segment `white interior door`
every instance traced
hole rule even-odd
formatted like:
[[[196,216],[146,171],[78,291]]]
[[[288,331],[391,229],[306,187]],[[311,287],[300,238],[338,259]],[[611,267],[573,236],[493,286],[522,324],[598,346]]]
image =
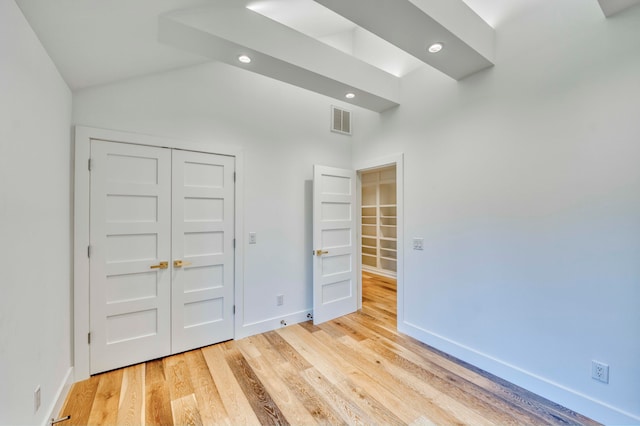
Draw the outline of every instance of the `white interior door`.
[[[232,339],[234,330],[233,317],[234,267],[235,161],[233,157],[112,142],[91,141],[90,227],[90,370],[93,374]]]
[[[90,362],[92,374],[167,355],[170,350],[170,298],[171,272],[169,268],[171,229],[171,151],[165,149],[144,147],[111,142],[91,141],[91,192],[90,225],[91,242],[90,271]]]
[[[357,309],[356,242],[356,175],[355,171],[315,165],[314,170],[313,193],[313,241],[314,245],[313,278],[313,297],[314,323],[318,324],[353,312]]]
[[[233,338],[234,228],[234,157],[185,151],[173,150],[172,202],[173,206],[172,254],[173,258],[172,325],[172,352],[177,353]]]

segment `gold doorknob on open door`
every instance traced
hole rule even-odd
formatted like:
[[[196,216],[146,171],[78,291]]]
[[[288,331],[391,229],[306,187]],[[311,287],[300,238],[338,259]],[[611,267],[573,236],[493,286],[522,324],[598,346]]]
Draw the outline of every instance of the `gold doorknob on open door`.
[[[323,256],[321,255],[326,254],[330,253],[328,251],[320,250],[316,250],[316,255],[319,256]]]
[[[192,263],[187,261],[179,260],[174,260],[173,265],[175,266],[173,267],[179,268],[184,266],[188,266],[192,265]]]
[[[159,264],[150,266],[150,269],[168,269],[169,265],[168,261],[161,261]]]

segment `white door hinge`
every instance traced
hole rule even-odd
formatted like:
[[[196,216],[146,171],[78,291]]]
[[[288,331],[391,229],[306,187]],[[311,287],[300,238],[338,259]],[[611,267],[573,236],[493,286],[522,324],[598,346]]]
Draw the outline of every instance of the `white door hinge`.
[[[92,162],[90,157],[88,160],[88,170],[91,171],[92,167]]]
[[[91,247],[90,244],[87,248],[87,255],[89,259],[91,256]]]
[[[236,305],[233,305],[233,313],[235,316],[236,310]]]

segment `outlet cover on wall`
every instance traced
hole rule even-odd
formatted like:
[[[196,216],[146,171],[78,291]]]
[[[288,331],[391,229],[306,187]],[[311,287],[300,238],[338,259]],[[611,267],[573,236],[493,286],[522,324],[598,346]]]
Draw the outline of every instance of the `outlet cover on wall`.
[[[601,382],[605,383],[609,383],[609,367],[608,365],[592,359],[592,378]]]

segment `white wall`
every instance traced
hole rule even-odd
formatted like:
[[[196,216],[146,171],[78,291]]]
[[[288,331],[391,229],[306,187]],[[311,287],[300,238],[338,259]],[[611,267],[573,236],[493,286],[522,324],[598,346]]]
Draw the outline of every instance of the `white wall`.
[[[70,141],[71,93],[13,0],[0,0],[0,263],[2,267],[0,278],[0,424],[44,424],[63,385],[67,381],[71,366],[70,299],[71,294],[70,171],[71,146]],[[34,415],[33,394],[37,385],[41,385],[42,405]]]
[[[311,275],[311,182],[313,163],[345,168],[351,165],[351,137],[329,132],[330,99],[259,75],[218,63],[212,63],[74,92],[73,124],[236,146],[242,149],[245,157],[244,218],[245,235],[236,236],[244,251],[244,301],[236,301],[244,313],[244,335],[280,327],[280,319],[303,319],[312,306]],[[257,245],[248,245],[248,232],[257,232]],[[277,294],[284,294],[284,306],[276,306]]]
[[[540,2],[541,8],[497,27],[496,67],[458,83],[426,68],[403,78],[401,106],[367,122],[354,148],[354,162],[402,151],[405,155],[405,302],[402,329],[433,345],[583,413],[612,424],[640,422],[640,103],[640,7],[605,21],[596,1],[566,0],[559,2]],[[610,382],[607,386],[591,379],[591,359],[610,364]],[[424,237],[424,251],[411,250],[411,238]]]

